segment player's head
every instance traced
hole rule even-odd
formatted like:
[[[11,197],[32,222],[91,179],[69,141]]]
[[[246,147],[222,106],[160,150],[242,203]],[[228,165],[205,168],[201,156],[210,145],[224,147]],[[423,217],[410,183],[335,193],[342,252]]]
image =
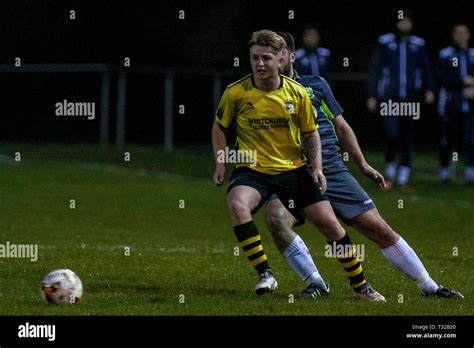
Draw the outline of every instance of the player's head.
[[[306,26],[303,30],[302,35],[302,42],[304,47],[309,50],[315,50],[319,45],[321,37],[320,36],[320,32],[316,25],[312,24]]]
[[[401,16],[397,22],[396,27],[399,33],[403,36],[408,35],[412,32],[413,28],[413,15],[411,11],[409,10],[403,10],[401,14],[400,13]]]
[[[292,76],[292,65],[296,59],[295,48],[295,41],[293,35],[288,32],[278,32],[278,35],[282,37],[286,43],[286,47],[283,49],[282,54],[283,58],[283,62],[280,68],[280,73],[287,76]]]
[[[464,23],[456,23],[453,27],[452,35],[453,41],[457,46],[464,48],[468,47],[468,45],[470,38],[470,30],[468,26]]]
[[[249,42],[250,52],[250,60],[253,73],[255,78],[264,79],[268,79],[278,75],[280,66],[283,62],[282,51],[286,46],[284,39],[275,32],[268,30],[261,30],[253,33],[253,34]]]

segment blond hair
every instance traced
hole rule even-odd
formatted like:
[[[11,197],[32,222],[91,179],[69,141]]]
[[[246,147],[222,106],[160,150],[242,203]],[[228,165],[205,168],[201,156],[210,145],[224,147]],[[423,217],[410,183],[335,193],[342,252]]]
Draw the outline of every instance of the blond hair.
[[[283,50],[286,46],[285,40],[275,32],[270,30],[261,30],[259,31],[253,32],[251,39],[249,41],[249,47],[256,45],[262,46],[266,46],[270,47],[277,53]]]

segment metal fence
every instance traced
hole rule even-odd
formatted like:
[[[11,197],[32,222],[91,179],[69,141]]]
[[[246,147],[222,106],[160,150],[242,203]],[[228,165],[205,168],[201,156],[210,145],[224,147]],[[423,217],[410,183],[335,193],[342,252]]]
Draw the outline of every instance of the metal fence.
[[[173,150],[174,146],[173,132],[174,128],[173,121],[174,116],[173,103],[176,91],[174,87],[176,76],[191,75],[212,78],[212,91],[209,91],[209,95],[212,100],[213,110],[217,109],[218,103],[223,90],[223,78],[239,78],[248,73],[245,69],[238,68],[234,69],[218,69],[187,67],[176,67],[144,66],[131,68],[126,68],[108,64],[25,64],[18,67],[4,64],[0,66],[0,73],[46,74],[51,73],[77,73],[100,74],[100,97],[99,144],[110,144],[110,121],[109,117],[111,108],[111,92],[112,84],[116,84],[117,93],[116,97],[115,144],[122,147],[126,142],[127,96],[127,79],[130,74],[147,75],[159,75],[164,77],[163,113],[164,117],[163,126],[163,145],[166,150]],[[332,74],[330,78],[332,82],[343,81],[366,82],[367,74],[343,74]]]

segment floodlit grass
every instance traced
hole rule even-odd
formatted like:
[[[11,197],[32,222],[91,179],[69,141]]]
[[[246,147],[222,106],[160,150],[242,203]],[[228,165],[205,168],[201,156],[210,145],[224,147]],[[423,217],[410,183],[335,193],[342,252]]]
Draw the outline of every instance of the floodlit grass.
[[[414,248],[435,280],[444,285],[460,290],[467,297],[463,301],[423,298],[412,281],[389,264],[375,245],[350,228],[348,230],[354,243],[364,243],[366,255],[363,264],[368,280],[388,299],[386,304],[369,303],[353,299],[343,270],[336,260],[324,257],[325,238],[307,224],[297,229],[310,248],[321,274],[331,286],[330,297],[307,301],[289,301],[291,293],[295,295],[306,286],[291,269],[277,251],[264,224],[262,208],[256,219],[270,263],[279,282],[279,292],[259,297],[252,291],[258,277],[243,255],[234,256],[236,243],[225,202],[225,187],[215,187],[211,180],[214,164],[210,147],[200,147],[168,153],[158,148],[134,145],[122,149],[89,145],[7,143],[0,145],[0,243],[39,244],[39,260],[33,263],[28,259],[0,258],[0,315],[377,315],[470,315],[474,313],[472,270],[474,188],[468,187],[459,179],[449,186],[441,185],[433,174],[436,168],[436,156],[425,153],[417,156],[410,190],[383,192],[353,170],[386,219]],[[84,285],[83,301],[71,306],[49,306],[42,302],[38,288],[42,277],[55,268],[70,268],[80,276]],[[375,167],[381,168],[381,154],[367,153]],[[21,162],[14,162],[15,152],[21,152]],[[124,162],[124,152],[130,152],[130,162]],[[76,209],[70,209],[70,199],[75,199]],[[403,200],[403,209],[399,209],[399,200]],[[456,247],[459,256],[452,255]]]

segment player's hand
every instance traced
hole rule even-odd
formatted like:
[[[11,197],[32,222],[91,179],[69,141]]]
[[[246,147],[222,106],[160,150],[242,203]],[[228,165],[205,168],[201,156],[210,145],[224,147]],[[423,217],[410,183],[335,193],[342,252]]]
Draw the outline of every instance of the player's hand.
[[[469,100],[474,99],[474,87],[468,87],[463,89],[463,94],[464,98],[468,99]]]
[[[384,190],[387,189],[384,177],[379,172],[369,165],[365,165],[362,171],[364,175],[372,180],[376,183],[378,187]]]
[[[373,113],[375,113],[377,110],[378,103],[376,98],[374,97],[370,97],[372,98],[368,98],[366,103],[367,105],[368,110]]]
[[[220,186],[223,184],[225,176],[225,164],[221,163],[218,163],[216,166],[215,173],[214,171],[213,179],[214,183],[218,186]]]
[[[320,184],[321,189],[321,193],[325,193],[327,188],[327,181],[322,171],[318,170],[314,170],[313,173],[313,177],[315,181],[316,182]]]
[[[435,100],[435,96],[433,92],[429,91],[426,91],[424,95],[424,100],[426,104],[430,105],[434,104]]]

